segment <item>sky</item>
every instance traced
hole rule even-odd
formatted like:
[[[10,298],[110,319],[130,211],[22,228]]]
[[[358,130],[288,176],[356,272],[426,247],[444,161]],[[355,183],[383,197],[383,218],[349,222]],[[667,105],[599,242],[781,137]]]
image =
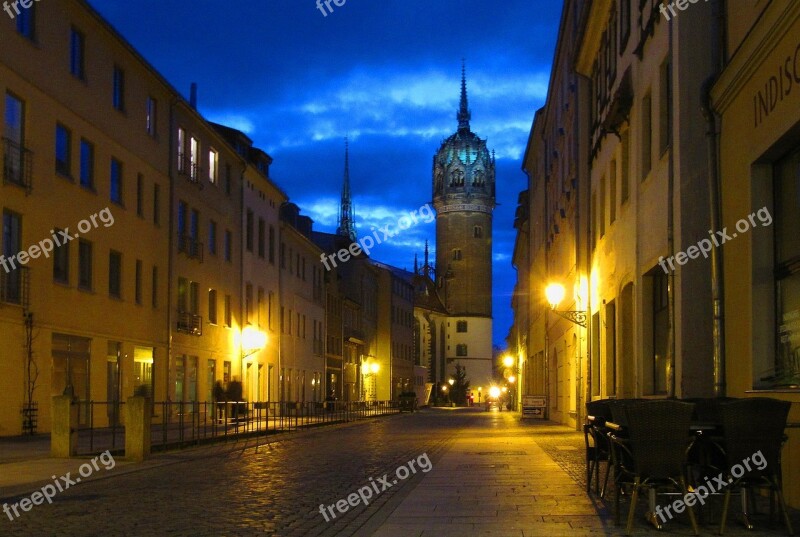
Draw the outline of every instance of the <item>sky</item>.
[[[274,158],[270,176],[314,222],[315,231],[335,232],[343,174],[345,137],[349,137],[351,185],[357,230],[362,236],[432,201],[432,159],[444,139],[456,131],[462,58],[466,64],[472,130],[497,152],[497,168],[493,242],[494,344],[502,347],[513,320],[510,305],[516,274],[511,264],[515,234],[513,223],[518,193],[527,187],[527,178],[520,168],[533,117],[546,96],[562,1],[541,0],[345,0],[342,6],[319,10],[315,0],[246,0],[225,3],[218,0],[89,0],[92,5],[176,88],[188,97],[192,81],[198,83],[198,109],[206,118],[241,130]],[[374,249],[370,257],[412,271],[415,252],[422,258],[425,240],[430,240],[432,261],[436,223],[420,223]]]

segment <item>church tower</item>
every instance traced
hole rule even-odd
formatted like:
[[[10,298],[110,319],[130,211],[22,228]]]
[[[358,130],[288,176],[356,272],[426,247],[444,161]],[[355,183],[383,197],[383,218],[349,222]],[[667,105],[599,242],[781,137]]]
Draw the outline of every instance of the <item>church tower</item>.
[[[445,353],[447,365],[445,373],[453,376],[456,364],[464,365],[472,386],[487,389],[492,377],[492,217],[495,204],[495,156],[487,148],[486,142],[471,131],[465,68],[462,65],[461,96],[457,115],[458,130],[444,141],[433,159],[433,202],[436,213],[436,281],[440,296],[448,313],[446,325],[440,328],[447,334]]]
[[[488,151],[486,142],[470,130],[471,113],[468,106],[466,75],[463,67],[457,132],[444,141],[433,161],[433,202],[437,213],[436,228],[436,274],[442,297],[449,312],[453,315],[492,317],[492,215],[495,204],[495,157]]]

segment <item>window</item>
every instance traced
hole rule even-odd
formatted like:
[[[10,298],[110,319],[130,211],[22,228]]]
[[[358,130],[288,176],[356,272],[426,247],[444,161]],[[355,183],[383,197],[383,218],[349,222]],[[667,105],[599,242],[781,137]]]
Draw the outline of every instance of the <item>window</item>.
[[[180,277],[178,278],[177,297],[177,307],[179,313],[183,313],[188,311],[187,301],[188,289],[189,282],[186,278]]]
[[[54,250],[53,257],[53,278],[55,282],[66,284],[69,284],[69,242],[64,241]],[[62,230],[56,229],[57,234]]]
[[[620,5],[619,22],[619,50],[620,54],[624,53],[630,35],[631,23],[631,4],[630,0],[620,0],[619,7]]]
[[[456,345],[456,355],[460,357],[466,357],[468,354],[468,348],[466,344],[460,344]]]
[[[274,330],[273,320],[274,292],[269,292],[268,296],[267,309],[267,325],[270,330]]]
[[[269,262],[273,265],[275,262],[275,243],[276,239],[274,226],[270,225],[269,232]]]
[[[196,138],[192,137],[190,139],[190,152],[189,175],[193,181],[197,181],[199,176],[199,142]]]
[[[481,226],[474,226],[473,231],[473,237],[476,238],[481,238],[483,237],[482,228]]]
[[[24,37],[32,41],[35,39],[35,28],[36,8],[36,4],[32,4],[28,1],[28,6],[26,9],[24,0],[22,3],[23,9],[14,8],[17,10],[16,23],[17,32]],[[8,9],[7,4],[4,8]]]
[[[185,146],[186,142],[186,134],[183,128],[178,128],[177,144],[178,152],[177,159],[178,174],[185,174],[187,165],[186,158]]]
[[[453,260],[458,261],[462,259],[462,253],[461,249],[454,249],[453,252]]]
[[[83,239],[79,239],[79,268],[79,275],[78,284],[79,288],[86,290],[92,290],[93,286],[92,243]]]
[[[110,170],[110,200],[113,202],[121,205],[123,200],[122,191],[122,163],[112,156]]]
[[[209,149],[209,180],[212,184],[216,184],[218,180],[218,153],[213,149]]]
[[[70,43],[70,73],[75,77],[81,80],[85,80],[85,35],[74,27],[71,28]]]
[[[224,237],[224,253],[225,261],[230,262],[232,261],[232,235],[230,230],[226,230]]]
[[[144,217],[144,203],[143,196],[144,180],[142,174],[137,174],[137,185],[136,194],[137,200],[136,204],[137,208],[137,215],[140,217]]]
[[[253,309],[253,288],[251,283],[247,283],[245,293],[245,324],[252,324],[251,320]]]
[[[258,225],[258,255],[262,260],[265,256],[265,222],[263,218],[259,218]]]
[[[80,185],[85,188],[94,190],[94,145],[85,139],[81,139],[80,150]]]
[[[135,267],[135,300],[136,304],[141,305],[142,303],[142,260],[136,260]]]
[[[649,364],[644,368],[651,373],[650,378],[646,379],[649,389],[649,394],[667,394],[668,362],[669,318],[668,297],[668,278],[659,267],[655,267],[652,278],[652,351]]]
[[[114,108],[120,111],[125,111],[125,71],[120,67],[115,65],[113,72],[113,104]]]
[[[286,267],[286,252],[285,243],[282,242],[280,245],[280,267],[283,269],[287,268]]]
[[[184,251],[185,249],[184,238],[186,234],[186,218],[188,210],[188,205],[184,201],[179,201],[178,207],[177,222],[177,229],[179,241],[178,247],[178,251]]]
[[[800,384],[800,328],[797,321],[797,314],[800,309],[800,262],[800,201],[800,149],[791,154],[774,165],[775,224],[773,230],[775,240],[774,251],[775,296],[776,304],[775,335],[777,348],[773,358],[764,363],[764,370],[771,372],[766,379],[760,378],[756,381],[769,380],[769,387],[783,387]],[[766,225],[768,213],[763,214],[761,209],[757,213],[760,223]]]
[[[468,330],[468,321],[457,321],[457,332],[462,333],[466,333]]]
[[[642,131],[640,140],[641,144],[641,160],[642,164],[641,168],[642,172],[641,181],[645,180],[650,172],[652,165],[652,100],[649,92],[642,101],[642,118],[641,127]]]
[[[214,289],[209,289],[208,294],[208,317],[209,323],[213,324],[217,324],[217,291]]]
[[[230,327],[232,326],[231,303],[231,295],[225,295],[224,306],[225,326]]]
[[[157,266],[153,266],[152,271],[152,279],[151,277],[152,282],[151,295],[152,293],[151,300],[151,304],[153,308],[158,308],[158,270]]]
[[[208,250],[211,255],[217,255],[217,223],[212,220],[209,221],[208,242]]]
[[[160,187],[158,184],[154,184],[153,195],[153,221],[155,225],[160,225]]]
[[[592,228],[591,232],[592,242],[592,247],[593,249],[598,241],[599,228],[598,223],[597,198],[597,194],[594,190],[591,195],[591,210]]]
[[[22,250],[22,215],[8,210],[3,210],[2,249],[2,253],[8,259],[10,259]],[[6,273],[3,278],[3,285],[2,289],[4,296],[2,301],[20,304],[23,298],[23,290],[21,276],[22,270],[12,270],[9,272],[7,267],[4,267]]]
[[[603,175],[600,180],[599,205],[599,233],[601,239],[605,233],[606,213],[606,177],[607,176]]]
[[[63,124],[56,124],[55,139],[55,172],[65,177],[71,177],[71,132]]]
[[[112,250],[109,255],[109,295],[117,298],[121,298],[121,277],[122,257],[121,253]]]
[[[232,186],[232,170],[230,164],[226,164],[225,169],[225,189],[226,195],[230,195]]]
[[[630,148],[629,131],[627,128],[621,135],[621,204],[624,204],[629,198],[629,156]]]
[[[252,210],[248,209],[246,212],[246,247],[247,251],[252,252],[253,250],[253,235],[254,215]]]
[[[256,307],[257,313],[257,323],[260,329],[264,326],[265,318],[263,308],[264,310],[264,303],[265,293],[263,288],[259,286],[257,293],[257,303]]]
[[[615,223],[616,215],[617,180],[617,161],[613,158],[610,165],[609,188],[610,186],[609,195],[609,224]]]
[[[151,96],[148,96],[146,103],[146,131],[149,136],[155,138],[157,134],[157,100]]]
[[[661,155],[670,147],[672,131],[672,110],[671,65],[668,57],[662,64],[660,68],[659,122],[659,150]]]

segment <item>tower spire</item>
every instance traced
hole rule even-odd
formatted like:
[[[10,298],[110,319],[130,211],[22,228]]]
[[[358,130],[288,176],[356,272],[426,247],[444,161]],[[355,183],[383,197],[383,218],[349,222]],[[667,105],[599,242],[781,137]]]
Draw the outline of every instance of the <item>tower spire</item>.
[[[430,272],[429,258],[429,254],[428,241],[426,240],[425,242],[424,257],[423,274],[427,277],[429,276]]]
[[[341,202],[339,214],[339,223],[336,234],[345,237],[354,242],[357,238],[350,189],[349,162],[349,141],[347,137],[345,139],[345,161],[343,185],[341,197]]]
[[[462,73],[461,90],[460,105],[457,117],[459,124],[458,131],[470,131],[470,125],[471,113],[468,106],[465,61],[466,60],[462,59]]]

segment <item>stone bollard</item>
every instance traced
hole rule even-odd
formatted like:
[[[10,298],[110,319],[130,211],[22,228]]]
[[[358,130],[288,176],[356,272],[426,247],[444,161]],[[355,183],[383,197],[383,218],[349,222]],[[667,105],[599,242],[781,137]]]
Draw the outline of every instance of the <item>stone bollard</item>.
[[[151,448],[151,412],[149,399],[141,396],[135,396],[127,399],[126,405],[125,436],[125,459],[140,462],[147,458],[150,454]]]
[[[53,458],[69,458],[77,454],[77,449],[78,435],[77,431],[78,419],[78,406],[73,404],[73,398],[69,395],[62,395],[52,397],[51,455]]]

